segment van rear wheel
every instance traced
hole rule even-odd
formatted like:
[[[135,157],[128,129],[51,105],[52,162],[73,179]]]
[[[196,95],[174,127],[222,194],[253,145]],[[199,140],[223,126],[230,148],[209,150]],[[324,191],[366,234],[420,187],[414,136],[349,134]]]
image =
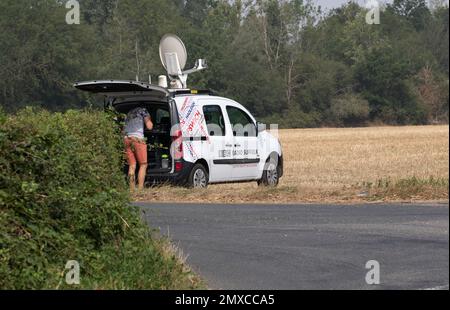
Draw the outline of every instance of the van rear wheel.
[[[264,171],[261,179],[259,180],[258,181],[258,185],[261,186],[274,187],[278,186],[279,182],[280,170],[278,163],[272,160],[268,160],[268,162],[266,163]]]
[[[204,166],[200,164],[196,164],[193,168],[188,178],[188,186],[192,188],[206,188],[208,187],[209,179],[209,175],[207,171]]]

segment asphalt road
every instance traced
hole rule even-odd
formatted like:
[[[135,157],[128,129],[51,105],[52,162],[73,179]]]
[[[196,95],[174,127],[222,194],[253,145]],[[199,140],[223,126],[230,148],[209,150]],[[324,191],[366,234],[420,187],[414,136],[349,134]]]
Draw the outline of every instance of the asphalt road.
[[[160,228],[161,233],[170,237],[188,257],[188,264],[207,280],[209,287],[215,289],[449,289],[449,204],[421,205],[311,205],[209,205],[187,204],[141,204],[147,221],[154,228]],[[380,265],[380,285],[372,286],[366,284],[366,263],[370,260],[377,260]]]

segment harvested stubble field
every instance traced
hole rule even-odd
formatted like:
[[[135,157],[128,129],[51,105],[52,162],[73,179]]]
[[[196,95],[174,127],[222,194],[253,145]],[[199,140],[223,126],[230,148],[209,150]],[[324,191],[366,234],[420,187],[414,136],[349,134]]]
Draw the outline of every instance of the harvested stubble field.
[[[197,190],[168,186],[150,188],[141,193],[135,195],[135,199],[141,201],[178,202],[245,203],[256,202],[279,203],[320,202],[398,201],[448,200],[449,160],[449,126],[410,126],[408,127],[375,127],[365,128],[280,130],[279,134],[283,148],[285,160],[285,174],[277,188],[261,188],[255,183],[212,185],[207,190]]]

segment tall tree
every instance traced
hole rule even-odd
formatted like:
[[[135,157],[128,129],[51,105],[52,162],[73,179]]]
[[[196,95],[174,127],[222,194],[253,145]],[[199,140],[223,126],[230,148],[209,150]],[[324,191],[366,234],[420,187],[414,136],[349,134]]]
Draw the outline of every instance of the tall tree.
[[[425,0],[394,0],[392,6],[393,10],[400,16],[402,16],[412,23],[417,30],[423,30],[425,26],[429,20],[430,16],[430,11]]]

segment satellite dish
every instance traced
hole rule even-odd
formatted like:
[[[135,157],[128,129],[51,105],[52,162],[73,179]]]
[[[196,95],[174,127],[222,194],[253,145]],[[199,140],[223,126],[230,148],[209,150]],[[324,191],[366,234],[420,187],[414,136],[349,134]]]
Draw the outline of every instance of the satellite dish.
[[[181,74],[186,65],[187,61],[187,53],[186,48],[184,44],[181,39],[177,36],[172,34],[167,34],[163,36],[160,42],[159,50],[161,61],[164,67],[167,71],[170,76],[177,76]]]
[[[205,59],[198,59],[192,69],[184,70],[187,62],[187,53],[185,45],[178,36],[171,34],[165,34],[160,42],[159,50],[161,62],[166,70],[170,80],[170,84],[171,88],[187,88],[187,83],[188,75],[205,69],[208,67]]]

